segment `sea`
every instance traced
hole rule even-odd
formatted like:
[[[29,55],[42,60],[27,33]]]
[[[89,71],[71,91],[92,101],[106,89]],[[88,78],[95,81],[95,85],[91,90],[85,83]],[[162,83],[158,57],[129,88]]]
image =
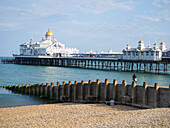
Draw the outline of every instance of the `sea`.
[[[133,83],[132,82],[132,77],[134,73],[135,72],[130,72],[108,71],[100,70],[86,69],[65,67],[47,66],[37,66],[29,65],[7,64],[1,64],[0,62],[0,86],[15,85],[31,84],[44,83],[49,83],[53,82],[55,86],[57,82],[63,83],[61,82],[65,81],[67,83],[70,81],[74,82],[75,81],[81,82],[83,79],[86,83],[89,80],[96,81],[96,79],[100,79],[101,82],[104,82],[106,78],[109,79],[109,82],[112,83],[114,79],[117,79],[118,83],[122,83],[123,80],[127,80],[125,81],[129,84]],[[47,104],[56,102],[54,101],[50,101],[45,99],[41,99],[37,97],[26,95],[16,94],[3,88],[0,88],[0,108],[20,106],[32,105]],[[153,85],[157,83],[161,86],[169,86],[170,84],[170,75],[158,74],[140,73],[136,73],[138,81],[137,80],[137,85],[142,85],[144,81],[145,83],[146,81],[148,85]],[[0,60],[5,59],[12,59],[12,57],[0,57]]]

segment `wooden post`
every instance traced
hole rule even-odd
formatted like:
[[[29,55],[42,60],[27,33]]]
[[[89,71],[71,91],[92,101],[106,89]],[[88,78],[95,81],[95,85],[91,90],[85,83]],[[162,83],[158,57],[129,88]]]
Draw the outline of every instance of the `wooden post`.
[[[65,100],[66,96],[65,91],[66,87],[65,86],[66,84],[64,80],[62,86],[63,90],[61,95],[59,96],[63,97],[59,99],[64,100]]]
[[[126,97],[125,99],[126,93],[126,87],[127,85],[126,80],[123,80],[122,85],[122,90],[121,99],[121,103],[125,104],[126,102]]]
[[[78,100],[77,99],[77,83],[79,82],[75,81],[74,84],[74,101]]]
[[[96,101],[100,100],[99,99],[99,88],[100,80],[98,78],[96,81],[96,94],[95,98],[96,96]]]
[[[40,87],[40,96],[43,96],[44,94],[44,83],[42,83]]]
[[[49,87],[50,99],[53,99],[53,82],[51,82],[51,86]]]
[[[36,84],[34,84],[33,87],[33,95],[36,95]]]
[[[117,80],[115,78],[113,81],[113,100],[115,100],[116,102],[117,96]]]
[[[30,84],[29,87],[29,94],[32,94],[32,84]]]
[[[91,91],[90,93],[91,89],[90,90],[91,86],[92,80],[89,80],[88,83],[88,91],[87,89],[88,93],[87,91],[87,97],[85,99],[89,101],[90,99],[89,100],[90,96]]]
[[[48,95],[48,89],[49,83],[46,83],[45,87],[44,85],[44,92],[45,90],[44,95],[47,99]]]
[[[104,100],[107,101],[108,93],[107,93],[109,81],[108,79],[105,79],[105,86],[103,92],[104,90]]]
[[[38,85],[36,87],[36,95],[39,96],[40,94],[39,95],[40,89],[40,84],[38,82]]]
[[[142,95],[143,97],[142,96],[143,106],[146,106],[147,102],[147,82],[144,82],[143,85],[143,90]]]
[[[60,100],[59,97],[59,87],[60,83],[58,82],[57,81],[56,93],[56,100],[59,101]]]
[[[68,101],[71,101],[71,97],[70,97],[72,92],[69,91],[71,91],[70,87],[71,88],[72,83],[73,82],[69,81],[68,90]]]
[[[133,81],[132,84],[132,104],[135,104],[136,102],[136,81]]]
[[[81,82],[81,93],[80,91],[81,98],[80,100],[82,103],[83,99],[83,90],[84,86],[83,88],[85,82],[84,81],[83,79]]]
[[[159,84],[157,83],[155,83],[154,88],[155,89],[154,96],[154,107],[155,109],[158,105],[158,101],[157,103],[158,98],[158,94]]]

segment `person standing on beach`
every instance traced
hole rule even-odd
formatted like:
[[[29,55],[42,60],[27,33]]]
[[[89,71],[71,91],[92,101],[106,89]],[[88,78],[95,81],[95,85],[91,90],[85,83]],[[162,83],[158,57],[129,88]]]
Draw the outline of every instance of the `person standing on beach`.
[[[135,73],[132,77],[134,82],[135,80],[137,83],[137,77]]]

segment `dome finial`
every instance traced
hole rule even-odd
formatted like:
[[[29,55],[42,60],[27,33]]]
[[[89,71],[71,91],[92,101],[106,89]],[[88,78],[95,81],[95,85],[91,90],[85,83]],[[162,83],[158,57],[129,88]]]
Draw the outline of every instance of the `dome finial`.
[[[49,26],[48,33],[47,31],[46,36],[53,36],[53,32],[52,34],[51,30]]]

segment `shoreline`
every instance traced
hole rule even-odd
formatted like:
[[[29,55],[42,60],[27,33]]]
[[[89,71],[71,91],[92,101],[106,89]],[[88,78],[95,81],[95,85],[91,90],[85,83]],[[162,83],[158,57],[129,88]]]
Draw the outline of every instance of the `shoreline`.
[[[37,105],[25,106],[5,108],[0,108],[0,126],[1,128],[10,127],[46,127],[166,127],[170,126],[170,109],[168,108],[143,109],[135,108],[130,106],[120,105],[110,106],[103,104],[90,104],[70,103],[59,103],[55,104],[49,104]]]

